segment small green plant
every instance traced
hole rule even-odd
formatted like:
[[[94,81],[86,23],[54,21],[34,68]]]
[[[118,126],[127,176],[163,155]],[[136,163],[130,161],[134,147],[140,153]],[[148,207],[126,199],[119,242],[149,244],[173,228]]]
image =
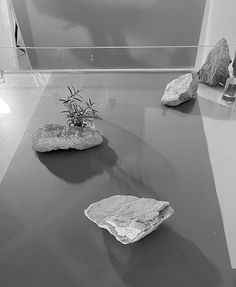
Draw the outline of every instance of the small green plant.
[[[92,122],[94,118],[96,118],[98,114],[98,111],[92,107],[96,104],[92,102],[90,97],[88,101],[85,101],[85,106],[83,103],[84,99],[83,98],[80,94],[81,90],[77,90],[72,86],[68,86],[68,89],[70,93],[67,98],[68,99],[59,99],[60,102],[61,100],[66,108],[67,109],[62,111],[62,113],[66,113],[67,122],[69,126],[77,126],[84,127],[86,126],[88,122]]]

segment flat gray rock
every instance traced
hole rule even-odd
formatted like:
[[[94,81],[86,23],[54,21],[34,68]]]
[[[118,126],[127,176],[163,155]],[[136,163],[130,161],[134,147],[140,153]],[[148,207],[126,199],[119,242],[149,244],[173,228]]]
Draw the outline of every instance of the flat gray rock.
[[[54,150],[63,149],[67,149],[71,148],[81,150],[85,149],[101,144],[103,140],[101,132],[93,126],[87,127],[67,127],[62,125],[56,124],[48,124],[43,127],[37,129],[33,135],[32,140],[32,145],[34,149],[39,152],[46,152]]]
[[[224,85],[225,84],[228,77],[230,76],[228,68],[231,62],[231,59],[229,53],[229,47],[227,41],[223,38],[217,42],[215,46],[209,53],[207,56],[206,60],[202,67],[199,71],[199,81],[207,84],[211,86],[215,86],[220,83]]]
[[[154,199],[146,198],[139,198],[135,196],[116,195],[92,204],[84,211],[86,216],[100,227],[108,230],[119,241],[124,244],[132,243],[137,241],[144,237],[153,231],[164,221],[173,214],[174,210],[170,207],[169,202],[163,201],[158,201]]]
[[[197,98],[197,91],[199,82],[199,78],[197,72],[195,72],[191,73],[185,74],[174,80],[168,84],[167,85],[165,89],[164,94],[161,100],[162,104],[170,106],[176,106],[193,98]]]

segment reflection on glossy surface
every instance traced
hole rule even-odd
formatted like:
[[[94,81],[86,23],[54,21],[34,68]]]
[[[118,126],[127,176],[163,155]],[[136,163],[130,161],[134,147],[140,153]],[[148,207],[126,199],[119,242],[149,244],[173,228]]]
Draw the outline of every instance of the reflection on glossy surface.
[[[31,47],[95,47],[102,46],[109,47],[150,46],[155,45],[166,46],[189,46],[198,45],[205,5],[205,0],[149,0],[142,3],[140,0],[125,1],[121,0],[114,1],[100,0],[12,0],[25,45]],[[28,50],[32,66],[36,68],[80,68],[96,67],[115,68],[137,68],[163,66],[181,66],[189,67],[194,65],[196,53],[196,49],[159,49],[155,50],[145,49],[126,49],[94,50],[89,48],[80,50],[42,50],[34,51]]]
[[[198,1],[180,0],[176,1],[168,0],[146,0],[145,4],[138,0],[126,1],[120,0],[116,1],[100,0],[43,0],[39,1],[35,0],[12,0],[13,4],[23,35],[26,46],[89,46],[93,43],[96,46],[107,46],[146,45],[197,45],[198,41],[205,4],[205,0]],[[183,15],[188,15],[188,17],[183,17]],[[26,32],[31,30],[31,34]]]
[[[0,99],[0,114],[8,114],[12,111],[11,110],[8,104],[2,99]]]
[[[85,75],[81,88],[81,93],[80,93],[84,100],[84,101],[88,101],[90,98],[94,104],[94,106],[93,106],[97,111],[101,112],[106,106],[108,101],[109,95],[108,90],[106,86],[100,77],[97,75],[89,74],[89,73]]]

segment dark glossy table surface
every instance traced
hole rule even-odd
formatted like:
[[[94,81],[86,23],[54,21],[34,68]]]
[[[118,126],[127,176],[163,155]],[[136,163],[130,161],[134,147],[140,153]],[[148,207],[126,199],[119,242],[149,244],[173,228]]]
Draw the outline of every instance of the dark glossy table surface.
[[[46,123],[56,122],[61,124],[65,121],[60,111],[62,107],[58,99],[67,93],[65,85],[71,79],[70,83],[74,85],[79,82],[79,75],[63,75],[51,76],[49,85],[44,89],[38,102],[34,109],[0,186],[0,287],[22,286],[27,287],[47,286],[68,287],[77,286],[126,287],[149,286],[236,286],[236,274],[231,267],[221,214],[199,104],[200,99],[186,103],[176,108],[167,108],[161,105],[160,100],[166,83],[179,74],[166,73],[157,75],[143,75],[131,77],[123,74],[120,83],[113,74],[105,85],[109,93],[107,104],[101,112],[102,120],[96,121],[96,125],[103,130],[104,140],[103,145],[82,151],[69,150],[46,153],[36,153],[31,146],[31,136],[36,128]],[[83,212],[91,203],[116,194],[133,195],[169,201],[175,210],[175,214],[154,232],[137,243],[124,246],[105,230],[100,229],[86,218]],[[24,98],[29,103],[34,95],[31,88],[25,88]],[[205,113],[211,105],[205,99]],[[21,92],[21,88],[12,88],[15,94]],[[104,101],[103,95],[97,101]],[[15,120],[19,119],[19,115],[15,114]]]

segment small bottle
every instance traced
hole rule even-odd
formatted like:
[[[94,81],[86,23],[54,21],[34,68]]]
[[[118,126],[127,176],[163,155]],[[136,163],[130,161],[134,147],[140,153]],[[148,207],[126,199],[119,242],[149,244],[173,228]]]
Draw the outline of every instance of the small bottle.
[[[235,56],[232,64],[233,72],[232,71],[232,76],[227,79],[225,84],[224,91],[222,97],[223,100],[229,103],[231,103],[235,102],[236,94],[236,53],[235,51]]]
[[[235,54],[234,60],[232,64],[233,70],[233,77],[236,77],[236,51]]]
[[[229,102],[233,102],[235,101],[236,93],[236,79],[235,77],[232,77],[228,78],[225,85],[223,94],[222,99],[225,101]]]
[[[4,71],[2,70],[0,70],[0,84],[5,82]]]

